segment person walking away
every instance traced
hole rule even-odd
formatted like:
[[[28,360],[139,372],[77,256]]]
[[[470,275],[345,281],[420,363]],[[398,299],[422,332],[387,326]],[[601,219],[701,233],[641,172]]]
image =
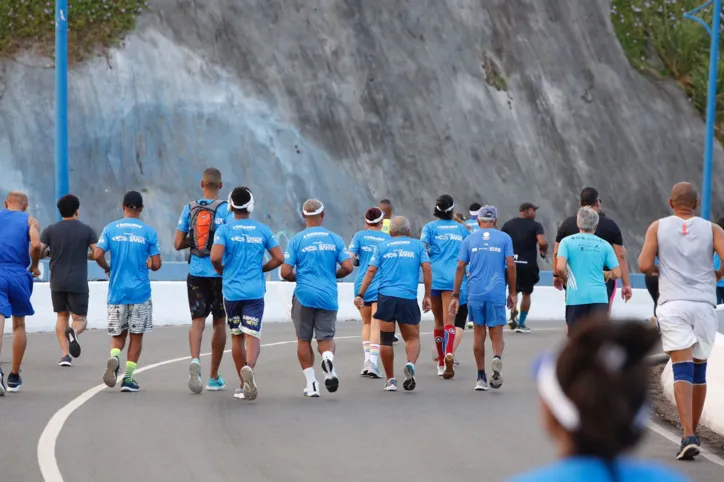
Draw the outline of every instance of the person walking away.
[[[219,199],[219,193],[223,186],[220,170],[208,167],[203,173],[201,183],[204,197],[186,205],[179,219],[175,238],[174,247],[178,251],[190,248],[189,271],[187,278],[187,293],[192,322],[189,332],[190,360],[188,386],[192,393],[198,394],[203,391],[202,371],[200,360],[201,343],[207,317],[211,314],[213,330],[211,350],[210,372],[206,387],[208,391],[220,391],[226,388],[225,380],[218,374],[226,343],[226,316],[222,291],[222,279],[212,266],[210,254],[216,230],[227,222],[227,218],[233,219],[227,202]]]
[[[663,350],[670,355],[673,371],[675,400],[683,431],[681,443],[676,459],[691,460],[699,454],[700,441],[697,432],[706,397],[707,388],[706,381],[707,361],[711,354],[717,333],[718,321],[716,311],[716,282],[724,276],[722,268],[715,272],[712,268],[713,252],[717,253],[720,258],[724,257],[724,229],[695,215],[698,204],[697,192],[691,184],[682,181],[672,188],[669,203],[674,215],[656,221],[648,228],[639,261],[639,268],[647,274],[659,273],[659,296],[657,312],[657,320],[661,334]],[[657,255],[659,262],[658,268],[653,261]]]
[[[386,234],[389,234],[390,227],[390,223],[393,215],[393,207],[392,202],[388,199],[382,199],[379,204],[379,209],[383,212],[384,216],[382,223],[381,231]]]
[[[555,274],[566,283],[566,318],[568,337],[579,323],[596,319],[608,319],[609,301],[605,283],[612,279],[618,279],[621,275],[621,270],[613,248],[609,243],[594,234],[599,222],[599,214],[591,207],[583,207],[578,210],[577,218],[580,234],[568,236],[561,241],[559,248]]]
[[[249,219],[255,208],[254,197],[248,187],[237,187],[229,195],[228,203],[235,218],[220,227],[216,232],[210,258],[213,265],[217,272],[222,275],[225,306],[232,337],[232,356],[242,387],[236,391],[234,397],[255,400],[258,394],[254,371],[260,352],[260,343],[265,302],[266,282],[264,274],[279,267],[284,261],[283,254],[269,227],[259,222]],[[264,255],[267,250],[272,258],[264,264]]]
[[[338,294],[337,279],[342,279],[354,270],[344,242],[340,236],[322,227],[325,212],[323,204],[319,200],[311,199],[304,203],[302,211],[307,228],[294,236],[289,240],[280,274],[283,279],[296,283],[292,304],[292,316],[298,339],[297,353],[307,384],[303,395],[310,397],[320,397],[319,389],[313,367],[314,357],[311,340],[316,335],[318,350],[322,357],[322,368],[325,375],[325,386],[329,392],[336,392],[340,384],[334,365],[336,322],[338,307]]]
[[[390,232],[391,238],[377,245],[354,301],[358,308],[364,307],[364,299],[374,280],[379,279],[378,309],[374,316],[379,323],[381,332],[381,355],[386,376],[385,391],[396,391],[398,383],[394,375],[394,353],[393,342],[396,323],[400,328],[400,332],[405,342],[407,361],[404,367],[405,379],[402,386],[407,392],[416,388],[415,365],[420,353],[419,326],[421,315],[417,299],[420,271],[422,267],[425,290],[423,301],[423,311],[428,312],[431,308],[431,300],[432,272],[426,248],[421,241],[411,238],[411,229],[409,219],[398,216],[391,220]]]
[[[19,373],[27,345],[25,318],[34,314],[31,298],[33,290],[33,278],[40,276],[39,263],[41,248],[38,221],[27,213],[28,199],[26,194],[19,192],[10,192],[4,203],[5,208],[0,213],[0,353],[2,349],[2,338],[6,318],[12,318],[13,341],[13,353],[11,366],[6,385],[3,372],[0,367],[0,396],[4,396],[6,392],[18,392],[23,383]]]
[[[539,281],[539,268],[537,259],[538,251],[543,259],[547,255],[548,243],[545,237],[543,226],[535,220],[537,211],[539,207],[529,202],[523,202],[519,208],[519,217],[510,220],[503,225],[502,231],[510,235],[512,239],[515,256],[517,285],[516,289],[518,293],[522,293],[522,298],[520,306],[520,318],[518,318],[518,311],[515,306],[511,311],[509,327],[519,333],[528,333],[532,330],[525,324],[531,305],[531,296],[535,286]]]
[[[58,200],[57,207],[62,220],[45,228],[40,237],[43,254],[48,253],[50,257],[50,284],[52,305],[57,317],[56,324],[56,333],[62,353],[59,366],[68,367],[72,366],[72,358],[78,358],[81,354],[81,346],[78,340],[79,335],[86,329],[89,302],[88,261],[94,259],[94,253],[98,238],[96,232],[89,226],[78,220],[80,204],[79,198],[69,193]],[[104,266],[104,271],[108,272],[108,266]]]
[[[482,206],[480,203],[474,202],[469,207],[469,213],[470,217],[465,223],[466,226],[471,233],[476,231],[480,228],[477,221],[478,213]]]
[[[379,321],[373,317],[377,310],[379,277],[374,277],[370,286],[366,291],[362,306],[358,308],[363,321],[362,332],[362,341],[364,356],[364,362],[361,375],[373,378],[381,378],[378,363],[380,348],[380,332]],[[375,249],[379,244],[391,237],[382,231],[382,222],[385,214],[378,208],[374,207],[367,210],[365,217],[367,229],[355,233],[347,251],[353,259],[353,264],[360,266],[354,282],[354,291],[358,293]]]
[[[460,305],[460,291],[469,266],[468,295],[468,312],[474,324],[474,352],[477,368],[476,391],[488,391],[488,383],[485,367],[485,338],[489,331],[494,353],[492,364],[493,373],[490,382],[490,387],[497,389],[503,385],[502,368],[502,356],[504,348],[503,329],[506,323],[505,305],[512,309],[516,304],[516,268],[512,240],[509,235],[496,229],[498,216],[495,206],[484,206],[479,212],[477,220],[481,229],[462,242],[459,252],[451,303],[449,309],[451,317],[456,314]],[[506,280],[508,287],[508,293],[506,298]]]
[[[621,323],[592,323],[581,327],[558,353],[544,355],[535,366],[535,377],[541,404],[541,424],[555,446],[559,460],[547,466],[510,479],[509,482],[640,482],[645,481],[668,482],[686,482],[683,476],[657,462],[634,459],[627,455],[635,449],[646,432],[649,419],[649,365],[645,358],[658,342],[657,332],[652,327],[637,321],[626,321]]]
[[[433,280],[431,296],[432,302],[432,311],[435,319],[434,330],[434,337],[438,354],[438,375],[446,379],[454,378],[454,357],[453,353],[456,331],[454,324],[454,315],[450,314],[449,308],[452,297],[456,263],[461,244],[469,234],[468,230],[462,225],[453,220],[454,208],[454,199],[449,195],[445,194],[437,198],[433,215],[439,219],[427,224],[423,227],[421,238],[428,251],[431,262]]]
[[[107,304],[108,324],[108,332],[111,337],[110,357],[107,361],[103,381],[110,389],[116,385],[120,367],[120,355],[125,346],[127,338],[129,339],[125,372],[121,387],[121,392],[136,392],[141,389],[134,377],[134,373],[141,354],[144,334],[151,332],[153,327],[152,314],[151,285],[147,270],[158,271],[162,265],[156,230],[140,219],[144,207],[142,195],[135,191],[129,191],[124,196],[122,206],[124,217],[107,225],[99,238],[95,251],[95,260],[101,268],[106,269],[105,253],[110,253],[111,259]]]

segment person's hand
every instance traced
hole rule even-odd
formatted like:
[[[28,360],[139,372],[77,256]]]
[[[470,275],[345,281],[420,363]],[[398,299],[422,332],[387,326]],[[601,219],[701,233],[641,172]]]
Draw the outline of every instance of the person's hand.
[[[430,296],[424,296],[422,304],[424,314],[425,313],[429,312],[431,309],[431,300]]]
[[[508,309],[513,310],[517,305],[517,294],[510,294],[510,292],[507,298],[507,305]]]
[[[29,268],[29,271],[35,279],[41,276],[41,273],[39,269],[39,266],[35,265]]]
[[[562,291],[564,288],[562,279],[559,277],[554,277],[553,280],[553,285],[557,290]]]
[[[604,281],[607,282],[611,279],[611,271],[608,271],[604,270],[603,273],[604,277]]]
[[[450,316],[454,318],[457,314],[459,309],[460,303],[459,299],[457,298],[453,298],[450,303],[449,308],[449,312]]]
[[[149,269],[151,269],[152,266],[152,262],[150,257],[148,257],[146,263],[146,267]]]
[[[631,298],[633,293],[632,289],[630,285],[624,285],[621,291],[621,295],[625,302],[628,302]]]
[[[364,300],[362,296],[356,296],[354,300],[354,304],[357,309],[362,309],[362,308],[364,305]]]
[[[720,269],[715,271],[716,280],[718,281],[724,278],[724,268]]]

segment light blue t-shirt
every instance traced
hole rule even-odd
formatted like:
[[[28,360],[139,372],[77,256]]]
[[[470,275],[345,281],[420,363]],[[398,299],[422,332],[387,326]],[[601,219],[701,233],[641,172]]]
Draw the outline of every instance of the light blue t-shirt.
[[[499,304],[505,304],[507,299],[506,288],[506,274],[507,264],[506,257],[514,257],[512,239],[508,234],[496,229],[481,229],[464,240],[460,248],[458,260],[467,263],[470,275],[468,281],[468,303],[481,303],[485,302]]]
[[[107,300],[108,304],[121,305],[130,305],[143,303],[151,298],[151,286],[148,274],[147,261],[149,257],[160,254],[156,230],[139,219],[131,218],[125,218],[111,223],[105,227],[98,240],[97,247],[111,254],[110,264],[111,268]]]
[[[616,476],[612,477],[611,469],[602,460],[591,457],[572,457],[552,464],[546,467],[509,479],[509,482],[608,482],[615,480],[619,482],[687,482],[688,480],[678,473],[670,469],[651,462],[626,459],[618,459],[613,466]]]
[[[604,266],[611,270],[619,266],[617,258],[613,248],[607,241],[593,234],[587,233],[580,233],[564,238],[559,245],[558,256],[566,259],[568,264],[568,279],[566,291],[566,305],[578,305],[598,303],[609,303],[604,274]]]
[[[477,219],[468,219],[465,223],[465,225],[469,228],[471,233],[473,233],[479,230],[480,228]]]
[[[264,264],[264,254],[278,245],[270,228],[262,223],[249,219],[241,219],[228,222],[217,229],[214,238],[214,245],[224,246],[223,266],[224,264],[222,287],[224,299],[231,301],[241,301],[262,299],[266,291],[266,283],[262,269]]]
[[[356,295],[360,289],[364,278],[368,270],[369,264],[374,252],[375,247],[383,241],[390,239],[389,234],[374,230],[367,230],[356,232],[349,246],[348,251],[359,258],[359,270],[354,282],[354,294]],[[376,275],[365,293],[364,301],[371,302],[377,300],[379,283],[379,276]]]
[[[713,268],[716,270],[720,269],[721,265],[721,260],[718,255],[719,254],[715,253],[713,259]],[[718,287],[724,287],[724,277],[723,279],[718,281],[716,285]]]
[[[417,299],[418,288],[420,276],[420,265],[431,262],[426,248],[421,241],[407,237],[396,237],[378,244],[369,265],[378,268],[377,276],[379,280],[379,295],[408,299]]]
[[[461,224],[452,220],[439,220],[428,223],[423,227],[421,239],[427,246],[432,268],[432,289],[443,291],[452,291],[454,286],[454,280],[459,250],[464,239],[470,235],[469,231]]]
[[[314,308],[334,311],[338,310],[338,291],[336,275],[337,265],[350,258],[343,240],[340,236],[322,227],[308,228],[292,237],[288,242],[285,254],[285,263],[296,268],[296,286],[294,294],[301,305],[308,308]]]
[[[189,272],[192,276],[205,277],[219,277],[218,273],[214,270],[210,257],[200,258],[192,254],[190,255]],[[228,203],[224,202],[218,206],[215,216],[216,229],[227,222],[234,221],[234,214],[228,210]],[[190,227],[190,205],[186,204],[179,218],[177,225],[177,230],[188,234]],[[209,204],[213,202],[213,199],[200,199],[196,202]]]

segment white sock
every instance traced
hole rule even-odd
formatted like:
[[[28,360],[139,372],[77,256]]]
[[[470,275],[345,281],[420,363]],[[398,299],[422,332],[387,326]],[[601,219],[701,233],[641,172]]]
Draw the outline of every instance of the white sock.
[[[364,359],[366,364],[370,359],[370,342],[368,341],[363,341]]]
[[[324,360],[328,360],[332,362],[334,361],[334,354],[330,351],[324,351],[326,352],[322,353],[322,357]],[[329,375],[332,375],[336,376],[336,370],[333,364],[333,369]]]
[[[311,391],[313,387],[313,383],[317,381],[316,380],[314,369],[313,367],[309,367],[311,368],[304,369],[303,372],[305,376],[307,383],[307,388]]]
[[[380,349],[380,345],[376,344],[371,344],[370,347],[370,363],[376,366],[378,365],[378,361]]]

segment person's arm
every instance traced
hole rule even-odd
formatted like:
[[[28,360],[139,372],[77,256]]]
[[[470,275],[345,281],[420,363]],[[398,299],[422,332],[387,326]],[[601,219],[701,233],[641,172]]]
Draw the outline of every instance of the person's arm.
[[[507,272],[508,292],[508,308],[511,309],[515,308],[517,299],[516,283],[517,279],[517,274],[515,260],[514,256],[506,256]]]
[[[554,273],[557,278],[565,285],[567,283],[568,265],[567,261],[568,255],[568,250],[567,243],[562,241],[559,247],[557,242],[558,252],[556,257],[555,255]]]
[[[225,249],[225,245],[221,244],[218,244],[215,242],[212,247],[210,255],[211,262],[214,269],[219,275],[223,275],[223,257]]]
[[[347,251],[346,246],[342,238],[335,235],[334,237],[337,250],[337,262],[340,266],[336,272],[336,279],[342,279],[351,273],[354,269],[351,258]]]
[[[657,240],[658,226],[659,222],[656,221],[651,224],[647,230],[641,253],[638,260],[639,266],[639,270],[643,273],[650,275],[654,275],[659,271],[655,263],[655,259],[658,253],[658,238]]]
[[[567,234],[566,229],[567,231],[566,220],[563,221],[558,228],[556,235],[553,253],[552,262],[554,273],[553,280],[553,284],[556,289],[562,290],[566,283],[566,279],[562,278],[557,269],[558,263],[557,259],[560,248],[561,243]]]
[[[362,281],[359,291],[355,294],[355,298],[363,299],[366,292],[373,280],[378,270],[377,266],[370,265]]]
[[[110,267],[107,262],[105,258],[105,254],[103,250],[100,250],[102,256],[98,257],[99,249],[97,243],[90,246],[91,250],[88,255],[88,260],[95,260],[99,267],[103,268],[104,273],[109,274],[110,272]]]
[[[50,252],[49,247],[50,241],[49,226],[42,230],[40,237],[41,245],[41,253],[40,258],[43,259],[50,256]]]
[[[429,250],[429,246],[431,242],[431,232],[430,228],[428,224],[426,224],[423,228],[421,232],[421,236],[420,239],[424,244],[426,250]]]
[[[293,266],[286,263],[286,260],[285,263],[281,265],[280,272],[280,277],[285,280],[291,282],[296,282],[296,273]]]
[[[359,257],[358,255],[360,247],[359,242],[359,238],[358,233],[355,233],[349,246],[347,251],[351,258],[354,266],[359,266]]]
[[[715,252],[718,254],[720,259],[724,259],[724,231],[721,227],[714,223],[712,223],[713,235],[713,244]],[[717,281],[724,277],[724,267],[719,266],[721,267],[716,271],[716,275]],[[724,266],[724,262],[720,265]]]
[[[279,246],[277,245],[270,249],[269,252],[271,259],[262,267],[262,271],[265,273],[272,271],[280,266],[284,263],[284,255]]]
[[[149,269],[154,272],[159,270],[162,266],[162,262],[160,254],[160,249],[158,243],[158,239],[156,231],[152,228],[149,228],[147,236],[147,241],[149,245],[149,252],[150,262]]]
[[[291,238],[293,239],[289,240],[284,255],[285,260],[280,269],[280,277],[285,280],[291,282],[296,282],[296,273],[294,270],[296,263],[296,259],[295,238]]]
[[[466,262],[459,259],[457,265],[454,280],[454,285],[452,295],[452,299],[449,306],[450,316],[456,316],[459,309],[460,292],[463,280],[466,275]]]
[[[41,253],[40,226],[38,221],[30,215],[28,219],[29,226],[30,248],[29,246],[30,251],[31,265],[29,269],[35,278],[41,275],[38,266]]]
[[[187,237],[190,226],[190,222],[189,215],[190,212],[189,205],[187,204],[179,218],[177,225],[177,230],[175,235],[174,244],[174,248],[179,251],[192,247],[188,243],[188,239]]]
[[[421,264],[421,266],[423,273],[423,279],[425,294],[423,300],[423,312],[428,313],[431,309],[431,297],[432,275],[431,265],[429,259],[427,261]]]
[[[549,246],[545,235],[543,227],[540,223],[536,223],[536,238],[539,249],[539,252],[542,258],[546,258]]]
[[[347,257],[348,258],[341,262],[339,267],[336,272],[336,279],[342,279],[351,273],[354,269],[351,258]]]

